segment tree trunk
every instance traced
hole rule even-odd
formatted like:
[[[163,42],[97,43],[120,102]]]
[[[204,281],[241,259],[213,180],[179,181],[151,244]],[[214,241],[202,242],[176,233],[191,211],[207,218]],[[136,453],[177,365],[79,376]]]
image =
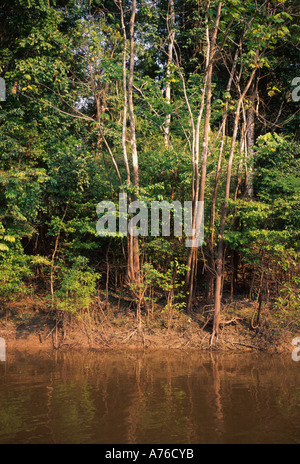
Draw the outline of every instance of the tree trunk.
[[[202,153],[201,172],[200,186],[199,183],[199,140],[200,124],[202,116],[203,106],[202,104],[201,106],[196,128],[195,151],[194,164],[195,162],[195,184],[193,187],[193,195],[194,203],[192,227],[195,231],[198,225],[197,222],[198,202],[204,202],[206,178],[208,148],[210,128],[212,91],[212,75],[216,49],[216,43],[222,6],[222,2],[219,2],[211,40],[209,36],[209,31],[207,27],[207,43],[208,47],[207,56],[207,67],[205,75],[206,85],[206,103],[204,129]],[[198,246],[190,248],[187,265],[189,269],[186,280],[188,292],[188,298],[187,311],[190,312],[192,308],[195,291],[195,282],[197,274],[198,250]],[[204,104],[204,99],[203,97],[202,103]],[[204,93],[201,95],[204,97]]]
[[[247,173],[246,184],[246,193],[251,199],[253,196],[253,181],[254,169],[253,162],[254,156],[255,134],[255,114],[254,107],[256,96],[256,90],[254,82],[251,87],[251,98],[250,96],[251,105],[248,111],[247,118],[248,119],[247,124],[247,133],[246,137],[247,143],[247,163],[249,160],[249,165]]]
[[[215,181],[215,185],[211,200],[210,223],[210,234],[208,256],[208,269],[207,278],[206,299],[206,303],[209,305],[213,303],[214,295],[215,263],[214,260],[214,249],[215,233],[214,229],[215,225],[215,215],[216,203],[219,186],[220,175],[221,173],[222,159],[224,148],[225,142],[226,128],[227,112],[223,119],[222,136],[219,151],[218,161],[217,165]]]
[[[219,240],[216,265],[216,279],[215,294],[214,315],[213,330],[211,340],[211,344],[213,344],[214,339],[219,337],[220,319],[220,314],[222,294],[222,278],[224,263],[224,237],[227,214],[228,202],[230,195],[230,191],[232,167],[238,130],[241,107],[245,97],[253,81],[256,72],[256,68],[252,72],[245,89],[238,101],[235,118],[230,152],[228,162],[225,195],[225,201],[222,210],[220,226]]]
[[[136,138],[136,134],[135,117],[133,99],[133,88],[134,68],[135,50],[134,33],[135,27],[136,5],[136,0],[132,0],[132,13],[130,21],[130,62],[129,71],[128,94],[128,102],[130,122],[130,138],[132,158],[133,172],[135,190],[135,195],[139,194],[138,193],[139,185],[139,171],[138,158]]]
[[[121,24],[122,28],[124,45],[123,46],[123,61],[122,65],[123,69],[123,119],[122,142],[122,146],[124,162],[126,168],[127,178],[127,182],[129,186],[131,182],[130,170],[127,152],[126,140],[127,118],[127,109],[128,105],[127,100],[127,76],[126,72],[127,50],[127,38],[125,25],[124,18],[124,14],[122,4],[122,0],[119,1],[119,6],[121,13]]]
[[[174,25],[175,27],[175,15],[174,0],[169,0],[169,9],[167,23],[169,34],[168,58],[166,76],[167,80],[166,85],[166,101],[169,106],[171,102],[171,98],[170,67],[173,61],[173,52],[175,36]],[[165,144],[168,149],[170,145],[170,132],[171,118],[171,114],[168,114],[166,118],[165,127]]]
[[[135,55],[135,46],[134,35],[136,11],[136,0],[132,0],[132,10],[130,22],[130,60],[129,71],[128,94],[128,103],[130,123],[130,138],[133,173],[133,178],[135,190],[133,196],[135,201],[138,197],[139,189],[139,169],[136,136],[135,115],[134,111],[133,94],[134,63]],[[139,300],[138,309],[138,319],[140,323],[140,310],[140,269],[139,246],[139,241],[138,237],[134,237],[131,230],[129,230],[129,240],[128,238],[129,249],[128,253],[129,257],[129,265],[128,274],[131,284],[133,284],[135,296]]]
[[[215,180],[215,185],[211,200],[210,223],[210,236],[209,240],[208,263],[206,295],[206,301],[208,305],[213,304],[214,298],[215,265],[214,247],[215,235],[215,213],[217,196],[219,188],[219,182],[221,173],[222,159],[225,145],[227,121],[228,121],[228,108],[229,104],[227,99],[225,106],[225,109],[221,126],[222,136],[219,151]],[[231,70],[226,90],[226,93],[229,94],[231,90],[233,80],[236,71],[240,47],[236,51]],[[242,40],[240,44],[241,47]]]
[[[124,100],[123,119],[122,144],[124,162],[126,169],[128,187],[131,183],[131,175],[127,152],[126,140],[127,120],[127,109],[129,110],[130,128],[130,138],[133,174],[133,179],[135,190],[133,197],[136,201],[139,187],[139,169],[136,136],[135,118],[133,98],[133,89],[134,69],[135,47],[134,36],[136,9],[136,0],[132,1],[132,8],[130,24],[130,61],[129,68],[128,91],[127,90],[127,75],[126,71],[127,49],[127,38],[124,17],[124,13],[122,5],[122,0],[120,0],[119,5],[121,16],[121,23],[124,43],[123,50],[123,96]],[[133,237],[132,230],[128,229],[127,238],[127,248],[128,252],[127,265],[127,279],[129,284],[133,284],[135,294],[140,284],[140,270],[139,247],[138,237]],[[131,199],[129,194],[129,201]]]

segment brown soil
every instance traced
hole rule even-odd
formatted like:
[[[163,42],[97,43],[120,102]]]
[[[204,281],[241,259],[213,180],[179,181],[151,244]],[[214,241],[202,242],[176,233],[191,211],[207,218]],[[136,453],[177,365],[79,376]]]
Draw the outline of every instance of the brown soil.
[[[298,335],[283,327],[279,328],[271,324],[270,320],[266,314],[259,327],[255,330],[250,329],[251,315],[254,311],[244,306],[223,313],[223,317],[221,335],[214,345],[210,346],[211,327],[207,316],[196,314],[189,316],[183,313],[170,315],[163,315],[160,311],[150,317],[144,315],[142,328],[138,328],[133,311],[125,311],[120,313],[120,308],[107,311],[97,308],[93,311],[75,316],[67,317],[68,321],[60,322],[57,327],[52,313],[42,304],[27,300],[23,300],[6,309],[6,316],[0,320],[0,337],[4,338],[9,350],[16,349],[30,351],[54,349],[68,350],[72,349],[123,350],[159,350],[163,349],[182,350],[202,350],[243,351],[262,351],[272,353],[291,353],[293,348],[290,342]]]

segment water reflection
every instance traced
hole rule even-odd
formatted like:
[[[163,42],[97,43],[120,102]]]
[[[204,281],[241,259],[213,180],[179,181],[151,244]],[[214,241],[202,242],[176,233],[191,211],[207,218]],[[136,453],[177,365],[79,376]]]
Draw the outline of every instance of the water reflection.
[[[126,353],[122,354],[88,352],[78,353],[41,352],[33,354],[27,353],[8,353],[7,362],[0,365],[0,443],[56,443],[157,444],[232,443],[300,443],[300,366],[287,358],[248,354],[238,355],[158,352],[143,354]]]

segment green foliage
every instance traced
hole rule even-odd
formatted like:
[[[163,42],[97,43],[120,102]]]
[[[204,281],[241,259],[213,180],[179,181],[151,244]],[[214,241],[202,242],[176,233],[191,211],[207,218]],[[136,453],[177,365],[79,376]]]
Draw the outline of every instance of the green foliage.
[[[299,277],[293,277],[291,281],[287,282],[282,282],[280,293],[278,297],[274,303],[274,315],[280,324],[285,325],[291,325],[299,330],[300,326],[298,314],[299,309],[300,305],[300,281]]]
[[[62,311],[67,311],[71,313],[78,313],[81,311],[89,309],[93,301],[93,298],[96,293],[96,281],[100,278],[100,274],[96,273],[88,267],[88,259],[78,256],[74,261],[71,267],[59,266],[59,280],[58,289],[55,293],[55,302],[58,309]]]
[[[33,276],[30,267],[30,258],[24,255],[21,245],[17,243],[14,248],[1,251],[0,249],[0,300],[5,301],[13,300],[21,293],[27,293],[31,291],[31,289],[26,280]]]
[[[9,250],[9,244],[11,243],[15,243],[15,237],[7,234],[5,229],[4,229],[2,224],[0,222],[0,252],[10,251]]]
[[[184,276],[188,269],[186,265],[180,264],[177,259],[169,263],[169,269],[165,272],[161,272],[154,268],[154,266],[150,263],[145,263],[143,267],[144,279],[148,286],[155,287],[158,291],[163,293],[167,302],[164,312],[170,313],[173,311],[183,311],[186,305],[183,300]]]
[[[44,270],[45,287],[49,288],[49,274],[54,273],[54,297],[58,309],[74,312],[90,307],[99,278],[98,269],[107,269],[110,259],[124,283],[126,249],[121,238],[113,240],[108,251],[107,241],[96,236],[96,206],[101,200],[118,198],[120,186],[107,149],[109,145],[119,167],[124,185],[126,177],[122,143],[123,119],[123,36],[118,5],[110,1],[81,2],[78,8],[73,1],[11,0],[0,11],[0,71],[7,83],[8,99],[0,105],[0,298],[9,299],[31,287],[31,267]],[[291,99],[291,84],[299,60],[296,47],[299,41],[299,31],[293,5],[289,2],[271,0],[268,4],[227,0],[223,2],[217,41],[217,60],[214,64],[210,140],[205,198],[206,237],[210,235],[209,225],[211,200],[218,163],[219,140],[215,140],[226,108],[228,113],[225,143],[216,202],[215,237],[217,241],[224,196],[228,155],[232,133],[232,125],[240,92],[252,72],[256,68],[255,130],[257,137],[253,158],[247,160],[237,142],[233,168],[238,172],[232,183],[225,237],[228,252],[240,253],[243,263],[252,273],[248,278],[273,275],[283,284],[276,308],[297,308],[287,274],[294,277],[299,256],[300,190],[298,107]],[[175,49],[172,63],[168,65],[167,49],[169,41],[168,2],[160,1],[153,6],[147,3],[139,5],[136,21],[135,43],[134,106],[139,162],[140,186],[138,193],[132,186],[126,186],[127,192],[149,202],[154,200],[181,201],[190,200],[193,177],[191,154],[192,139],[191,114],[196,119],[200,109],[207,50],[206,26],[212,34],[218,1],[204,2],[175,0],[176,23],[174,27],[180,72],[176,64]],[[184,309],[183,277],[187,270],[185,265],[187,254],[183,239],[151,238],[141,243],[141,259],[144,263],[141,290],[147,298],[164,297],[166,314]],[[248,168],[254,166],[254,194],[252,198],[244,197],[242,192]],[[241,38],[234,85],[227,91],[229,73]],[[169,113],[171,117],[171,145],[166,147],[163,128]],[[126,34],[129,39],[130,2],[124,2]],[[251,104],[250,90],[243,101],[243,117],[247,117]],[[126,128],[126,148],[131,162],[129,123]],[[165,87],[171,85],[171,103],[165,101]],[[200,127],[200,147],[203,139],[203,120]],[[208,248],[204,243],[202,257],[206,257]],[[186,96],[191,104],[188,111]]]

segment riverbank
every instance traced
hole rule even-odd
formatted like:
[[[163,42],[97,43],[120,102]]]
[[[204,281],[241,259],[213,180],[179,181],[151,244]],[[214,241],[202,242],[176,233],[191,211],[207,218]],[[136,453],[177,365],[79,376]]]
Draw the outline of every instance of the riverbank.
[[[6,305],[4,315],[0,321],[0,335],[11,349],[47,349],[51,348],[63,350],[77,349],[116,350],[155,350],[159,349],[186,350],[251,351],[259,351],[271,353],[290,353],[292,349],[291,341],[297,336],[297,325],[276,320],[270,311],[265,310],[257,327],[253,328],[253,321],[255,314],[255,303],[245,300],[236,301],[223,307],[220,338],[212,346],[210,345],[211,323],[208,311],[200,313],[195,312],[191,315],[175,312],[165,314],[162,309],[143,314],[143,325],[138,326],[134,311],[125,306],[121,309],[112,305],[105,309],[99,302],[95,302],[95,307],[88,312],[64,315],[56,323],[56,314],[48,309],[44,301],[27,298]]]

